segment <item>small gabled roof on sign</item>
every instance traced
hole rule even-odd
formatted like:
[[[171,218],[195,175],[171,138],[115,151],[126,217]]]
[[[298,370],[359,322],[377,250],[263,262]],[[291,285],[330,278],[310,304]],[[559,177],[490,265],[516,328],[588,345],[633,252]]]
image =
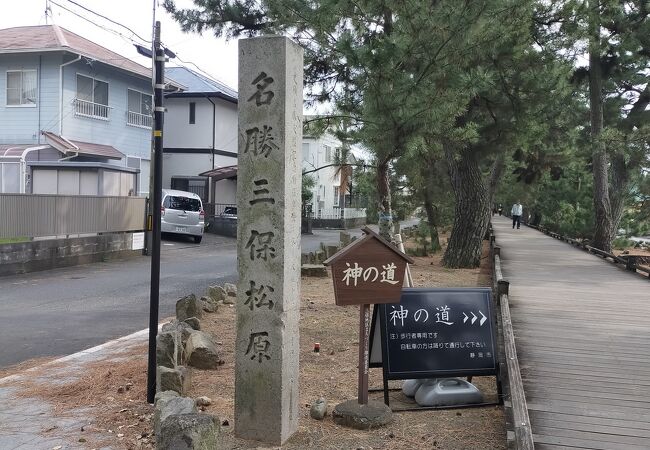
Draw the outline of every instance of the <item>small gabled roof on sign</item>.
[[[386,247],[392,251],[398,256],[413,265],[415,262],[412,258],[397,249],[394,245],[366,226],[362,230],[365,234],[362,238],[355,240],[322,263],[325,265],[330,265],[340,258],[351,252],[356,247],[362,245],[369,240],[376,239]]]

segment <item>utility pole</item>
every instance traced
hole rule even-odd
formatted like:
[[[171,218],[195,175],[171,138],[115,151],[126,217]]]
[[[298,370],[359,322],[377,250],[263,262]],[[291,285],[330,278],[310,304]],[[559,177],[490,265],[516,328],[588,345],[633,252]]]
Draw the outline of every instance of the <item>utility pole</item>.
[[[152,158],[154,175],[153,180],[153,190],[150,194],[150,210],[152,214],[152,238],[150,243],[151,253],[150,309],[149,326],[149,341],[147,387],[147,403],[153,403],[156,391],[156,341],[158,325],[159,305],[160,259],[161,237],[162,169],[163,132],[164,108],[163,104],[164,80],[164,64],[167,58],[161,46],[160,31],[160,21],[155,22],[153,63],[154,71],[154,118]]]
[[[49,22],[48,21],[49,16],[52,12],[51,7],[49,3],[49,0],[45,0],[45,23],[47,26]]]
[[[152,222],[153,218],[152,207],[152,195],[154,188],[154,183],[155,163],[152,156],[150,159],[149,182],[148,195],[146,205],[146,219],[145,244],[143,250],[143,255],[150,256],[151,254],[152,234]],[[136,45],[139,53],[147,57],[152,58],[152,90],[155,90],[155,76],[156,68],[154,58],[155,52],[156,19],[156,2],[159,0],[152,0],[152,40],[149,54],[143,47]],[[152,147],[153,145],[153,134],[152,136]]]

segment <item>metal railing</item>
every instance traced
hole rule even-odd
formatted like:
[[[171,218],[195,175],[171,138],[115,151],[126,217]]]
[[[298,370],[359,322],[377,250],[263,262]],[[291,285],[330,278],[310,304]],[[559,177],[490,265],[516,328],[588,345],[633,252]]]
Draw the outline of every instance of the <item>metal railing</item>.
[[[321,209],[313,211],[308,216],[315,219],[346,219],[361,218],[366,217],[366,208],[341,208],[335,207],[330,209]]]
[[[107,105],[101,104],[75,98],[73,101],[75,109],[75,115],[89,117],[104,120],[108,120],[109,114],[111,107]]]
[[[135,231],[144,230],[145,205],[146,199],[142,197],[73,196],[24,194],[0,194],[0,238],[55,236],[76,234]]]
[[[140,114],[136,112],[128,111],[127,114],[127,124],[129,125],[146,128],[151,128],[152,124],[152,119],[151,115]]]

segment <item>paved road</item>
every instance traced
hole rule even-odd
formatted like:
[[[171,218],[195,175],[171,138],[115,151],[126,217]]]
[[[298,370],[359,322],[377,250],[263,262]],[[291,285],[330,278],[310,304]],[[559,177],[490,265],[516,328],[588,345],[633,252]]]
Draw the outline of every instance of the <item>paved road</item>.
[[[148,257],[136,257],[125,261],[106,262],[0,278],[0,367],[4,367],[36,357],[66,355],[148,327],[150,261]],[[160,318],[173,315],[176,300],[189,293],[202,294],[209,285],[236,281],[236,239],[206,234],[202,243],[197,245],[181,238],[167,237],[163,240],[161,263]],[[303,236],[303,251],[314,251],[323,242],[333,244],[339,241],[339,230],[315,230],[314,236]],[[361,234],[358,229],[352,233]]]

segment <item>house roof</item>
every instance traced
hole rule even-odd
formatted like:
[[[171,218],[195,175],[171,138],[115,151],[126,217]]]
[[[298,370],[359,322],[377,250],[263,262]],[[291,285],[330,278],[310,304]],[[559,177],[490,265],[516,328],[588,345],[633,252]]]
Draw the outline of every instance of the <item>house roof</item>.
[[[213,181],[220,181],[218,180],[237,178],[237,165],[227,166],[214,169],[198,174],[201,176],[209,177],[213,179]]]
[[[369,240],[375,239],[385,245],[386,247],[408,263],[412,264],[416,263],[411,257],[403,253],[392,244],[375,232],[366,226],[362,230],[365,234],[361,239],[357,239],[322,263],[325,265],[330,265],[357,247],[361,246]]]
[[[9,28],[0,30],[0,53],[22,53],[56,51],[66,51],[75,54],[151,79],[151,69],[141,65],[98,44],[56,25],[41,25],[37,26],[28,26]],[[184,86],[174,83],[175,87],[181,88]]]
[[[165,67],[165,75],[187,88],[182,92],[172,93],[166,96],[171,98],[178,97],[199,97],[210,96],[219,97],[237,104],[238,94],[236,90],[219,81],[201,74],[185,67]]]
[[[64,137],[48,131],[43,131],[42,133],[45,137],[47,142],[53,147],[65,154],[77,154],[112,159],[121,159],[125,157],[123,153],[111,146],[72,140],[69,140]]]

